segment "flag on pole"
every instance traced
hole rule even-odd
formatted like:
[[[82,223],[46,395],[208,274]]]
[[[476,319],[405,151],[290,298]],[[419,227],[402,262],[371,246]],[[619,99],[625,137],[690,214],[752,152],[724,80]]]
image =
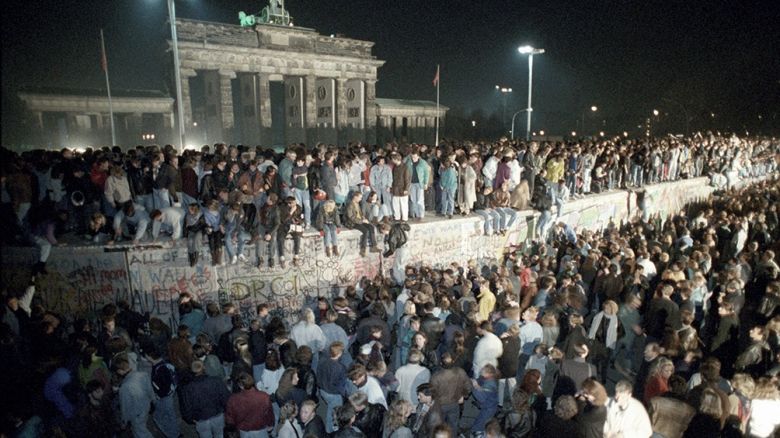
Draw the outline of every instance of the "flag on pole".
[[[106,87],[109,110],[109,116],[111,131],[111,137],[112,145],[117,145],[114,118],[113,107],[111,95],[109,76],[107,68],[107,61],[103,29],[100,29],[101,57],[100,63],[106,79]]]
[[[439,82],[440,76],[440,69],[438,64],[435,76],[433,80],[433,86],[437,86]]]
[[[101,57],[100,62],[101,70],[104,72],[108,71],[107,70],[107,59],[105,50],[105,46],[103,42],[102,31],[101,33]]]

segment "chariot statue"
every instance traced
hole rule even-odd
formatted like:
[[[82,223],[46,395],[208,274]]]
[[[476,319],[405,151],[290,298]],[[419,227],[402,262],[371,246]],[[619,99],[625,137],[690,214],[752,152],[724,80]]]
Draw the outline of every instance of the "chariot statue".
[[[246,27],[258,24],[273,24],[286,26],[291,25],[292,18],[284,6],[284,0],[269,0],[269,4],[262,9],[258,14],[248,15],[244,11],[240,11],[238,15],[241,26]]]

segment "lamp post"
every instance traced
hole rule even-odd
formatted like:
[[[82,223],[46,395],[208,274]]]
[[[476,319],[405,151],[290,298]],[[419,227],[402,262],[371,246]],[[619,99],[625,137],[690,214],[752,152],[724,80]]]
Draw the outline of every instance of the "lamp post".
[[[685,120],[685,132],[686,136],[689,135],[690,131],[689,124],[690,120],[687,109],[686,108],[683,104],[673,99],[669,98],[662,98],[662,100],[673,103],[677,105],[682,109]]]
[[[176,97],[178,117],[178,132],[179,150],[183,152],[185,145],[185,136],[184,117],[182,97],[182,91],[180,71],[180,66],[177,35],[175,7],[174,0],[167,0],[169,18],[171,29],[171,35],[173,50],[176,93]]]
[[[502,102],[502,128],[505,129],[506,114],[507,102],[508,95],[513,92],[512,88],[496,85],[495,87],[496,91],[501,93],[503,97]]]
[[[515,119],[517,115],[528,110],[524,109],[518,111],[513,114],[511,122],[511,139],[514,140],[515,136]]]
[[[584,109],[581,114],[581,121],[580,128],[583,135],[587,135],[587,131],[584,124],[585,122],[585,118],[586,112]],[[598,111],[598,107],[596,105],[592,105],[590,108],[590,112],[594,113]]]
[[[527,127],[526,140],[530,140],[531,132],[531,115],[533,110],[532,107],[532,81],[533,59],[533,55],[546,53],[544,49],[537,49],[529,45],[525,45],[518,48],[519,53],[528,55],[528,103],[526,111],[527,111]]]

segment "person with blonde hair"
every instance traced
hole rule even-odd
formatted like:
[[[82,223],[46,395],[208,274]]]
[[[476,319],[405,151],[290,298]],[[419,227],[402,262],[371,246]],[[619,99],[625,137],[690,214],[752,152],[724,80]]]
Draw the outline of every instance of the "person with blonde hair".
[[[298,347],[307,346],[312,349],[313,357],[312,365],[315,370],[318,364],[318,359],[321,351],[323,351],[327,345],[325,336],[321,328],[316,323],[316,319],[313,310],[309,308],[301,310],[299,322],[292,327],[290,333],[290,338]]]
[[[385,416],[383,429],[382,438],[412,438],[412,431],[405,425],[408,418],[413,411],[411,403],[406,400],[400,399],[393,402]]]
[[[648,406],[648,412],[653,430],[657,434],[667,438],[681,438],[696,411],[685,399],[687,391],[687,383],[685,379],[678,375],[673,375],[669,380],[670,391],[665,394],[652,398]]]
[[[669,386],[668,382],[670,377],[674,374],[674,365],[672,361],[664,357],[662,357],[651,370],[646,383],[645,382],[644,399],[644,403],[649,403],[652,398],[658,396],[665,394],[669,390]]]
[[[773,434],[780,425],[780,391],[776,382],[771,379],[766,377],[762,377],[756,383],[750,410],[750,418],[748,424],[748,428],[749,436],[760,438],[775,436]]]
[[[588,334],[588,338],[592,340],[591,344],[592,352],[592,360],[597,366],[602,381],[606,381],[606,375],[614,352],[616,348],[618,339],[622,337],[623,328],[618,315],[618,306],[616,302],[612,300],[606,300],[603,304],[603,310],[597,313],[593,318]]]
[[[580,407],[576,420],[578,428],[579,436],[587,438],[594,437],[592,438],[602,437],[604,432],[604,427],[607,417],[607,409],[606,405],[609,400],[606,390],[603,385],[594,378],[589,378],[581,383],[581,389],[577,395]]]
[[[337,236],[339,227],[341,227],[341,222],[335,201],[331,200],[327,200],[320,207],[316,216],[314,225],[319,231],[324,240],[325,253],[328,258],[332,255],[337,257],[340,255],[338,249],[338,241]]]
[[[721,397],[717,390],[706,386],[701,393],[700,403],[698,411],[693,417],[686,430],[683,437],[687,438],[710,437],[715,437],[720,436],[725,418]]]
[[[296,419],[298,412],[298,408],[294,401],[288,401],[281,407],[279,419],[276,429],[276,434],[277,438],[300,438],[302,435],[302,430]]]
[[[745,434],[749,417],[751,400],[753,397],[756,385],[754,379],[749,374],[741,373],[736,373],[731,380],[731,384],[734,390],[728,397],[730,409],[728,414],[732,417],[739,419],[739,428],[741,433]]]

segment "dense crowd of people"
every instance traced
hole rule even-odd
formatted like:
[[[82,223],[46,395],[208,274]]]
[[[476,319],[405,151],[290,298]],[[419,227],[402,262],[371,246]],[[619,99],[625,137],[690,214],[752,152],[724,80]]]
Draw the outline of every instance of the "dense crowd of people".
[[[38,266],[26,290],[4,289],[0,343],[2,433],[12,437],[59,436],[163,436],[312,438],[511,437],[772,437],[780,425],[780,271],[776,259],[780,238],[780,184],[775,174],[776,144],[760,141],[665,140],[651,145],[639,142],[561,145],[509,144],[371,149],[360,147],[341,155],[334,171],[335,150],[288,150],[281,162],[218,146],[215,157],[202,164],[203,153],[186,153],[181,171],[175,154],[151,151],[39,154],[4,162],[3,186],[17,234],[47,240],[68,227],[93,239],[148,239],[146,228],[124,229],[136,215],[148,215],[153,238],[168,226],[174,238],[200,232],[239,258],[243,239],[224,239],[236,227],[271,248],[299,228],[350,225],[366,236],[360,243],[375,249],[374,219],[374,211],[404,222],[407,206],[413,218],[422,218],[428,209],[449,215],[455,202],[462,213],[500,210],[496,233],[504,230],[515,212],[518,188],[528,186],[524,201],[545,212],[554,212],[555,193],[571,186],[570,195],[610,189],[610,177],[597,179],[595,170],[613,156],[629,165],[613,172],[614,187],[707,174],[732,181],[710,198],[666,218],[642,215],[599,231],[579,230],[552,219],[546,237],[517,250],[511,249],[493,265],[407,266],[401,278],[364,278],[332,297],[321,297],[292,324],[274,314],[264,302],[248,322],[233,303],[200,303],[188,293],[179,297],[177,326],[138,314],[127,302],[105,305],[95,321],[52,312],[35,293],[46,268]],[[637,153],[652,154],[678,148],[677,159],[656,169],[643,161],[637,179],[631,170]],[[146,172],[147,153],[152,178],[128,191],[129,199],[117,198],[119,181]],[[739,174],[768,176],[764,182],[733,188]],[[472,187],[496,206],[467,202]],[[595,157],[593,173],[582,171],[587,156]],[[61,217],[45,219],[47,201]],[[26,181],[29,198],[20,197],[19,179]],[[268,234],[269,215],[277,223],[276,236]],[[176,203],[189,209],[172,219]],[[112,214],[118,230],[105,226]],[[92,161],[90,177],[82,160]],[[86,201],[72,202],[79,192]]]
[[[445,142],[438,146],[388,144],[381,148],[358,144],[342,147],[293,145],[279,156],[269,149],[218,144],[180,153],[171,147],[141,146],[124,151],[117,147],[94,150],[33,151],[19,155],[2,150],[2,220],[5,242],[31,244],[41,249],[36,272],[42,272],[52,247],[64,233],[73,232],[99,245],[125,241],[137,244],[165,239],[186,239],[191,265],[200,263],[201,249],[207,241],[211,264],[249,262],[262,269],[286,264],[291,250],[293,263],[300,262],[300,239],[307,229],[320,231],[327,256],[339,256],[338,234],[341,227],[360,231],[359,253],[380,252],[384,235],[378,225],[422,220],[428,211],[444,216],[476,214],[485,219],[485,233],[504,233],[515,224],[519,211],[531,207],[543,212],[536,231],[546,236],[553,221],[553,211],[560,215],[568,199],[615,189],[640,187],[647,184],[709,175],[718,188],[731,187],[741,178],[772,173],[777,165],[778,143],[770,140],[698,135],[694,137],[633,140],[621,138],[545,143],[501,140],[494,143],[465,143]],[[246,245],[256,245],[254,260],[248,260]]]

